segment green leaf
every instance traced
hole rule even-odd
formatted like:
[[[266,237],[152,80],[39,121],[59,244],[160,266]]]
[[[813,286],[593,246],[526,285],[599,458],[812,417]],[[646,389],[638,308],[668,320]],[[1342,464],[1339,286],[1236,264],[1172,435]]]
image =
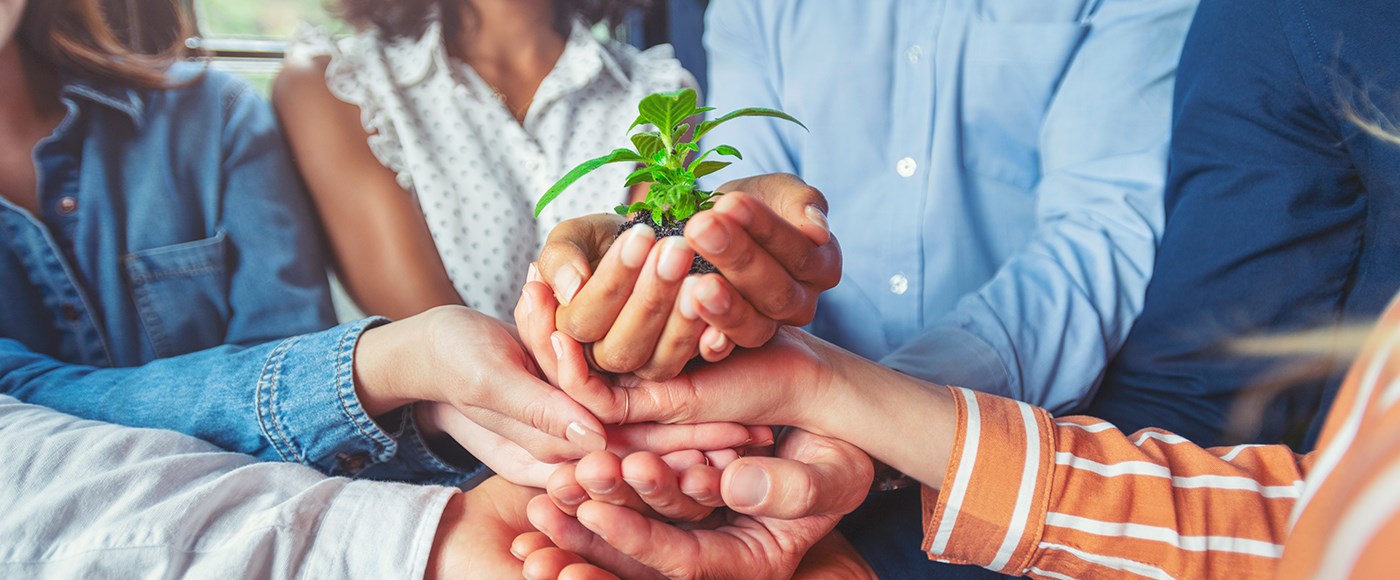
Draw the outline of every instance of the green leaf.
[[[696,107],[698,96],[694,89],[682,89],[677,91],[662,93],[655,93],[643,98],[638,106],[639,116],[629,129],[633,128],[643,123],[649,123],[657,127],[660,132],[671,133],[675,127],[688,118],[704,110]]]
[[[688,123],[682,123],[674,129],[671,135],[671,139],[672,143],[680,144],[682,138],[691,127]],[[693,138],[690,142],[694,142]]]
[[[607,155],[586,161],[582,163],[570,171],[558,181],[541,197],[536,206],[534,214],[537,219],[543,209],[571,185],[585,175],[607,164],[625,162],[641,163],[647,161],[634,151],[620,148],[613,151]]]
[[[699,147],[697,144],[690,142],[681,143],[676,146],[676,153],[681,154],[688,152],[693,152],[698,151]]]
[[[658,152],[662,152],[665,147],[658,132],[643,132],[631,135],[631,140],[634,145],[641,156],[650,160],[656,158]]]
[[[772,117],[792,122],[800,126],[806,131],[807,127],[797,119],[781,111],[764,108],[744,108],[729,113],[718,118],[700,123],[693,139],[697,141],[704,135],[721,124],[733,119],[743,117]]]
[[[720,145],[712,149],[714,152],[720,155],[730,156],[742,160],[742,156],[736,148],[728,145]]]
[[[717,161],[703,161],[691,168],[694,177],[697,178],[712,174],[732,164],[731,162]]]
[[[627,216],[644,211],[648,211],[651,206],[645,201],[641,201],[628,205],[620,205],[615,207],[614,211],[620,215]]]
[[[637,184],[649,181],[657,181],[653,175],[656,171],[656,167],[644,166],[631,173],[627,178],[625,184],[626,187],[631,187]]]

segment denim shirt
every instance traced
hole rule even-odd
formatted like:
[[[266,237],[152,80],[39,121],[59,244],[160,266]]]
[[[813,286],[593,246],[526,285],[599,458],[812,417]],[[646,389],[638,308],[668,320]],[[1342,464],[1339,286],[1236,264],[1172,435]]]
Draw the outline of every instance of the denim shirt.
[[[35,147],[38,215],[0,198],[0,392],[88,419],[180,431],[258,458],[306,463],[329,473],[456,484],[465,475],[433,457],[419,439],[408,412],[389,418],[387,432],[366,415],[355,396],[352,374],[353,348],[362,330],[383,321],[367,320],[335,328],[325,273],[325,258],[312,213],[270,109],[248,85],[222,73],[183,63],[171,69],[171,78],[194,80],[174,90],[139,90],[77,80],[66,83],[59,95],[68,112],[56,130]]]

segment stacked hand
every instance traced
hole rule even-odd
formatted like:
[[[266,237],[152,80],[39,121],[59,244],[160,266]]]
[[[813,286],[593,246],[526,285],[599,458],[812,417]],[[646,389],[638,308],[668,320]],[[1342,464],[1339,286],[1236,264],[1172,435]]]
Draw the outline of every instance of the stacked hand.
[[[751,348],[766,344],[782,325],[805,325],[813,319],[819,294],[840,282],[841,251],[826,222],[827,204],[821,193],[791,175],[768,175],[729,182],[717,191],[725,192],[712,210],[699,213],[688,222],[683,236],[657,241],[648,226],[636,226],[614,239],[623,220],[620,216],[598,215],[567,221],[553,229],[538,262],[541,275],[559,300],[558,328],[573,339],[589,345],[596,369],[614,373],[632,373],[645,379],[662,380],[676,376],[696,355],[713,362],[725,358],[736,346]],[[695,253],[710,261],[722,275],[687,276]]]

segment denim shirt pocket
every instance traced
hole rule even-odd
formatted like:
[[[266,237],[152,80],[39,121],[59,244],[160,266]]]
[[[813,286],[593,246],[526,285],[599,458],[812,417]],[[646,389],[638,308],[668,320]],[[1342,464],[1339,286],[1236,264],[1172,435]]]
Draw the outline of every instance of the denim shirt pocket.
[[[960,96],[961,142],[964,169],[972,173],[1001,181],[1026,190],[1033,188],[1040,179],[1039,137],[1046,112],[1077,48],[1088,31],[1088,25],[1076,22],[978,22],[971,23],[967,32],[965,62]]]
[[[210,238],[133,252],[124,257],[123,263],[130,282],[136,307],[156,356],[162,358],[199,351],[222,344],[226,332],[229,314],[226,267],[226,233],[221,229]]]

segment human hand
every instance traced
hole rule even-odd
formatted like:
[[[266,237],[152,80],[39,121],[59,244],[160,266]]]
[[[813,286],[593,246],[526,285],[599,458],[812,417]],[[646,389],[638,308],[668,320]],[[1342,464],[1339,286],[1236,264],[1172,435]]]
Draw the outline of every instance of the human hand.
[[[639,226],[614,239],[621,216],[589,216],[562,223],[551,234],[538,263],[541,276],[550,283],[558,300],[558,327],[577,341],[591,344],[594,362],[601,370],[657,380],[673,377],[697,354],[712,362],[725,358],[735,346],[756,347],[766,343],[781,325],[802,325],[812,321],[819,293],[839,283],[841,267],[840,247],[828,230],[825,198],[817,191],[791,175],[771,175],[733,181],[718,189],[724,193],[712,210],[695,215],[686,226],[685,243],[675,240],[654,241],[650,228]],[[718,268],[722,275],[687,276],[693,248]]]
[[[505,578],[522,576],[522,564],[519,558],[511,554],[512,542],[520,535],[535,530],[526,517],[526,505],[541,491],[512,484],[499,477],[492,477],[472,490],[454,495],[448,502],[439,521],[425,576],[428,580],[471,577]]]
[[[683,529],[643,516],[634,509],[599,500],[586,500],[578,508],[578,519],[571,518],[552,501],[541,496],[531,500],[527,515],[541,533],[527,533],[516,539],[512,552],[523,558],[531,577],[590,578],[610,577],[607,572],[630,577],[647,568],[667,577],[702,577],[740,570],[750,577],[788,577],[794,573],[807,550],[832,531],[839,518],[861,504],[874,474],[869,457],[849,444],[793,429],[780,440],[775,457],[748,457],[735,460],[723,472],[719,492],[734,513],[714,529]]]
[[[415,401],[445,401],[475,423],[521,446],[532,456],[546,463],[559,463],[607,447],[604,428],[597,418],[567,395],[538,376],[538,368],[522,348],[509,326],[465,307],[440,307],[410,318],[363,332],[355,350],[355,385],[362,405],[372,417]]]
[[[667,461],[680,461],[702,455],[701,449],[713,456],[737,455],[732,448],[772,445],[772,430],[766,427],[750,427],[729,423],[710,423],[695,425],[667,425],[651,423],[606,427],[607,451],[595,453],[625,455],[646,452],[665,457]],[[440,431],[450,436],[466,450],[497,474],[514,484],[544,489],[553,475],[564,464],[544,462],[534,457],[520,445],[470,420],[451,406],[443,403],[423,403],[416,406],[423,431]],[[535,437],[547,437],[543,433]]]

